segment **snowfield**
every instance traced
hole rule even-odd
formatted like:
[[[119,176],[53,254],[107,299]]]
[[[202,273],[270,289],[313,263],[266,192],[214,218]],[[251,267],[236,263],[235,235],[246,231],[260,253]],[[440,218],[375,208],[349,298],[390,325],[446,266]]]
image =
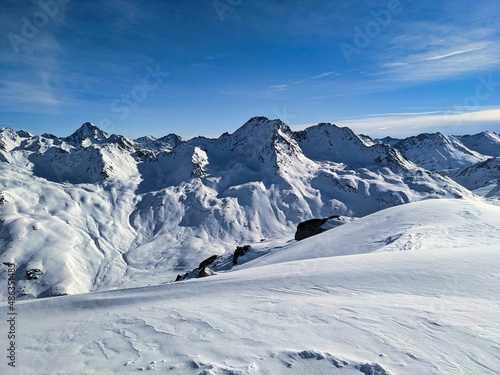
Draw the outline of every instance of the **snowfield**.
[[[1,362],[1,374],[133,374],[141,371],[173,374],[498,374],[500,359],[500,207],[474,199],[442,199],[410,203],[381,211],[299,242],[291,242],[227,272],[206,278],[153,286],[16,302],[18,338],[15,369],[8,368],[3,358]],[[6,317],[7,305],[0,306],[0,316]]]

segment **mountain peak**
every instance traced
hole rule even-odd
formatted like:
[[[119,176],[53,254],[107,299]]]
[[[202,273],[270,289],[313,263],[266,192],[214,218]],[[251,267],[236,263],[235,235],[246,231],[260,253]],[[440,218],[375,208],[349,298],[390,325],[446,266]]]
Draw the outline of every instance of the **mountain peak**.
[[[500,136],[494,132],[486,131],[473,135],[468,135],[458,136],[458,139],[468,148],[484,155],[495,156],[500,156]]]
[[[27,131],[23,130],[20,130],[16,132],[19,137],[24,138],[29,138],[33,137],[33,134]]]
[[[393,146],[402,153],[406,158],[420,166],[433,171],[449,171],[484,161],[486,157],[470,149],[460,140],[453,136],[449,136],[438,132],[430,134],[426,133],[402,139]]]
[[[258,126],[275,126],[273,127],[282,126],[287,126],[284,122],[279,119],[272,119],[272,120],[264,116],[257,116],[249,119],[242,127],[253,126],[251,127]]]
[[[97,127],[97,126],[90,122],[85,122],[80,128],[76,130],[73,134],[66,138],[69,143],[73,143],[82,144],[85,140],[94,141],[102,141],[110,137],[108,134]]]
[[[87,133],[91,132],[94,134],[98,133],[105,134],[107,138],[107,134],[91,122],[86,122],[82,124],[82,126],[76,131],[87,132]]]
[[[176,147],[182,143],[186,142],[186,140],[180,136],[176,134],[171,133],[167,135],[157,139],[156,141],[161,142],[168,144],[172,148]]]
[[[243,125],[246,125],[252,123],[259,124],[266,123],[270,121],[270,119],[264,116],[255,116],[251,118]]]
[[[238,137],[242,136],[246,137],[251,135],[255,137],[256,136],[270,136],[275,133],[279,130],[286,132],[286,133],[291,132],[290,128],[283,122],[279,119],[275,119],[271,120],[266,117],[262,116],[253,117],[249,120],[237,130],[232,134]],[[258,133],[259,135],[255,134]]]

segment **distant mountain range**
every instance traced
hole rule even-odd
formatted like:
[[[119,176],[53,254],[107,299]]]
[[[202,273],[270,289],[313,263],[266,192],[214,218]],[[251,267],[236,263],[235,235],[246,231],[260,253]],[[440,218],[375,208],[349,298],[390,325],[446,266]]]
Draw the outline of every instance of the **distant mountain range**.
[[[237,246],[258,243],[262,246],[270,239],[293,235],[298,224],[304,220],[333,216],[360,217],[390,207],[424,199],[474,197],[474,193],[493,198],[500,197],[500,138],[496,133],[486,132],[471,136],[452,137],[441,134],[425,134],[400,140],[389,138],[377,140],[355,134],[350,129],[324,123],[296,132],[281,121],[255,116],[232,134],[225,133],[216,139],[198,137],[187,140],[173,133],[158,139],[148,136],[132,140],[119,135],[110,135],[88,122],[66,138],[45,134],[39,136],[6,128],[0,130],[0,262],[15,262],[25,278],[18,283],[20,298],[32,298],[123,287],[133,280],[142,279],[144,284],[151,278],[171,281],[176,275],[190,270],[208,256],[233,253]]]

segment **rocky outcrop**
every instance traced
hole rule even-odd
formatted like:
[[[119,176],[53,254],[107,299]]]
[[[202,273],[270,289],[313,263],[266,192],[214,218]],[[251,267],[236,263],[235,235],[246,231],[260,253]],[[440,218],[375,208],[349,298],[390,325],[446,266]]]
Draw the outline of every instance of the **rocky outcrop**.
[[[304,239],[321,233],[325,231],[322,227],[328,220],[334,218],[338,218],[338,216],[333,216],[328,218],[316,219],[312,219],[302,222],[298,224],[296,233],[295,234],[295,240],[299,241]]]
[[[25,275],[26,279],[29,280],[36,280],[43,275],[43,271],[39,269],[35,268],[34,269],[30,269],[26,270]]]
[[[5,193],[1,192],[0,193],[0,205],[5,205],[3,204],[8,203],[7,199],[6,198]]]
[[[214,275],[217,272],[226,271],[238,264],[238,260],[243,256],[251,250],[251,245],[244,245],[242,246],[237,246],[233,254],[229,252],[221,256],[217,255],[212,255],[201,262],[198,267],[182,275],[178,274],[175,281],[179,281],[197,278],[201,278]]]
[[[212,255],[212,256],[202,261],[197,268],[189,272],[187,272],[183,275],[178,274],[175,280],[176,282],[188,279],[195,278],[201,278],[213,275],[214,274],[213,270],[209,266],[220,257],[217,255]]]
[[[201,262],[198,268],[198,269],[202,269],[207,267],[213,263],[219,257],[218,255],[214,255],[210,257]]]
[[[238,258],[242,256],[248,252],[249,249],[250,251],[250,245],[245,245],[243,246],[237,246],[237,247],[233,255],[233,265],[236,265],[237,263]]]
[[[354,220],[354,218],[342,216],[335,215],[325,218],[318,218],[312,219],[299,223],[295,235],[295,240],[299,241],[304,239],[321,233],[325,231],[339,226],[346,223]]]

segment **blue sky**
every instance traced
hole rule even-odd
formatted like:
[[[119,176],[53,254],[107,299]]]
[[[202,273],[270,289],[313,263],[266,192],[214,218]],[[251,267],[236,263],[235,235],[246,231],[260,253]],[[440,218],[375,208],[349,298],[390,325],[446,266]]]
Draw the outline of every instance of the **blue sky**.
[[[282,119],[296,130],[320,122],[331,122],[377,138],[387,135],[398,137],[438,131],[448,134],[476,133],[485,130],[500,132],[500,2],[496,0],[388,0],[384,1],[354,0],[325,1],[287,0],[199,0],[143,1],[121,0],[97,1],[55,0],[28,1],[2,0],[0,4],[0,126],[28,130],[36,134],[47,132],[62,136],[69,135],[84,122],[91,121],[105,130],[132,138],[147,134],[161,136],[172,132],[188,138],[196,135],[217,136],[226,131],[233,132],[251,117],[259,115]]]

